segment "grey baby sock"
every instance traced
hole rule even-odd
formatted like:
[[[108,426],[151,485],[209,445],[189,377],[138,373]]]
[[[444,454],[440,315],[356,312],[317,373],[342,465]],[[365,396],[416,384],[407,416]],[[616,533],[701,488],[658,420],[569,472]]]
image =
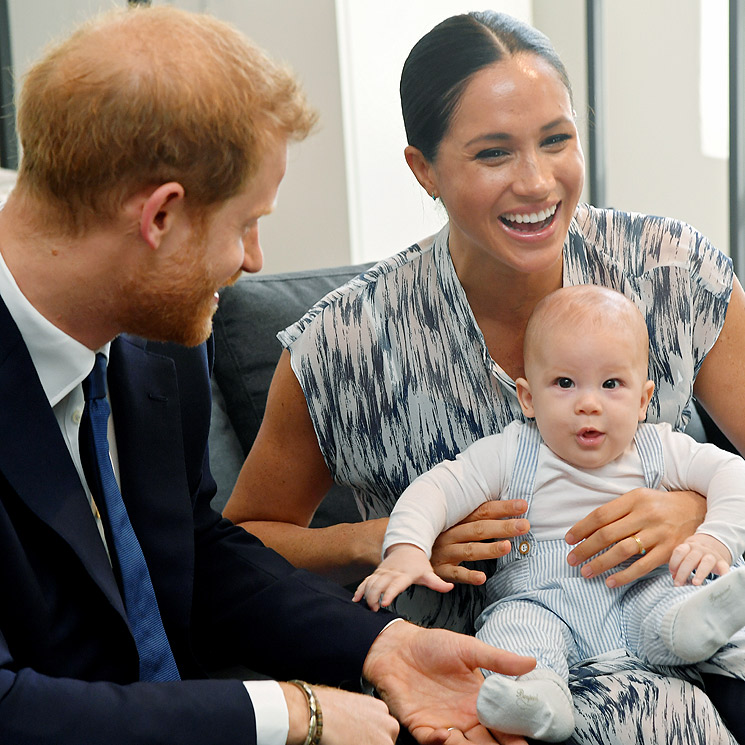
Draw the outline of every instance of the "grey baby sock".
[[[484,725],[505,733],[524,735],[549,742],[560,742],[569,738],[574,730],[574,709],[570,693],[565,680],[551,670],[540,669],[514,679],[497,674],[489,675],[482,684],[477,701],[478,720]]]
[[[661,623],[661,634],[664,644],[677,656],[689,662],[696,662],[708,659],[729,640],[734,633],[745,626],[745,568],[740,568],[723,575],[668,610]]]

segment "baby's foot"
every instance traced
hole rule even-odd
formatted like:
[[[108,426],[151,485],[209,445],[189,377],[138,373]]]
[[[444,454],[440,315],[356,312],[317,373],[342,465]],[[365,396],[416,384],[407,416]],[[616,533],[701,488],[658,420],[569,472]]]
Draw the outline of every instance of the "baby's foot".
[[[542,669],[514,679],[496,674],[487,677],[481,687],[477,703],[477,710],[480,722],[486,726],[505,733],[523,735],[550,742],[560,742],[569,738],[574,730],[574,711],[571,695],[565,682],[553,671]]]
[[[677,656],[689,662],[698,662],[708,659],[729,641],[734,633],[745,626],[745,567],[727,572],[668,610],[662,620],[661,633],[663,642]]]

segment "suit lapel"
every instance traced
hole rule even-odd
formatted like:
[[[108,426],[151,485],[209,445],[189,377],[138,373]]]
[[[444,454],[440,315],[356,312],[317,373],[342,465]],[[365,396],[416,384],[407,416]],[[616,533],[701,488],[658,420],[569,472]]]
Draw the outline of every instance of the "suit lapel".
[[[111,346],[108,378],[120,466],[122,494],[131,521],[146,558],[164,622],[168,628],[168,620],[188,617],[191,600],[191,584],[193,573],[193,516],[184,466],[183,435],[178,383],[173,359],[147,352],[144,341],[122,335]]]
[[[0,449],[0,470],[13,491],[39,518],[62,537],[78,555],[84,567],[118,612],[124,617],[124,609],[112,570],[85,493],[23,340],[4,304],[0,300],[0,389],[3,401],[0,411],[0,430],[3,434],[3,445]]]

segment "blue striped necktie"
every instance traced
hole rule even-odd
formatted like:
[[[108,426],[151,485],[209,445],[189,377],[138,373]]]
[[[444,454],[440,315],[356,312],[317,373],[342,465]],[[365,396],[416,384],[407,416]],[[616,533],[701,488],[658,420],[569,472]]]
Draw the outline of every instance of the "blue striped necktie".
[[[124,604],[140,658],[140,679],[144,681],[168,681],[181,679],[163,625],[154,590],[143,553],[129,519],[111,464],[107,431],[110,409],[106,396],[106,357],[98,353],[93,370],[83,382],[85,407],[80,430],[81,452],[85,473],[95,500],[104,507],[108,524],[107,536],[113,544],[112,560],[118,565]]]

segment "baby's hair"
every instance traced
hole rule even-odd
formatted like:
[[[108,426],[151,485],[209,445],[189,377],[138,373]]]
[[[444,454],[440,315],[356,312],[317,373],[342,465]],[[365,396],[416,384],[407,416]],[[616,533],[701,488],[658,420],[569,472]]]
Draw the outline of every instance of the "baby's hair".
[[[555,330],[570,328],[579,335],[587,327],[608,329],[611,334],[613,329],[631,332],[634,338],[639,340],[640,364],[648,365],[649,343],[648,330],[642,314],[634,303],[618,291],[595,285],[578,285],[561,288],[544,297],[536,306],[527,324],[523,344],[525,364],[526,368],[539,347],[542,339],[553,334]]]

